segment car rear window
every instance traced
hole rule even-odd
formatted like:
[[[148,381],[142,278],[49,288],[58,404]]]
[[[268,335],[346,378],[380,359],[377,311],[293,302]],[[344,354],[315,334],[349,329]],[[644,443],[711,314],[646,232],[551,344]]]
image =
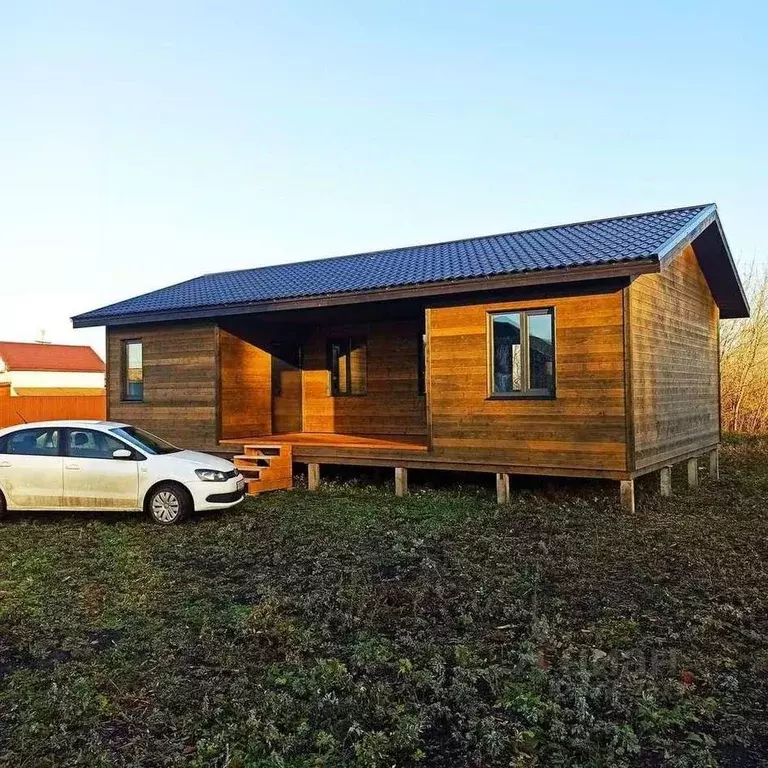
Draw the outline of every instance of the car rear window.
[[[42,456],[57,456],[59,452],[59,430],[55,428],[36,428],[21,430],[5,436],[6,444],[5,452],[8,454]]]

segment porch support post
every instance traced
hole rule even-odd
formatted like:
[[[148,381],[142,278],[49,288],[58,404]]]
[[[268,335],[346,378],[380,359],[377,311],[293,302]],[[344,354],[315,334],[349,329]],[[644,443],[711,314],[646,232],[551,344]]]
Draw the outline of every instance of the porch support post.
[[[396,496],[401,497],[408,494],[408,472],[407,468],[401,467],[395,467],[395,490]]]
[[[672,466],[670,465],[661,468],[660,473],[660,493],[662,497],[668,497],[672,495]]]
[[[308,488],[310,491],[314,491],[318,490],[320,481],[320,465],[317,463],[310,463],[307,465],[308,473]]]
[[[687,460],[687,470],[688,486],[691,488],[695,488],[699,485],[698,468],[698,457],[694,457]]]
[[[720,480],[719,457],[719,446],[716,446],[709,454],[709,474],[712,480],[718,481]]]
[[[635,488],[634,479],[620,480],[620,497],[621,505],[625,511],[634,514],[635,512]]]
[[[505,473],[497,473],[496,476],[497,503],[500,505],[508,504],[510,499],[510,483],[509,474]]]

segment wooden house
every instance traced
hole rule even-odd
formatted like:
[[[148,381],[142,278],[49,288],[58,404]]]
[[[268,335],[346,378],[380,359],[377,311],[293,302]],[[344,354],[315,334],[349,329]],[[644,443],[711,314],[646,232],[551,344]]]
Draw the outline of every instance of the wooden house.
[[[137,424],[184,447],[238,453],[253,492],[290,484],[292,462],[308,463],[310,486],[316,485],[322,463],[393,467],[398,494],[406,492],[409,467],[496,473],[500,500],[508,496],[510,475],[523,474],[604,478],[620,482],[623,505],[634,508],[634,478],[661,469],[663,493],[669,490],[671,464],[689,459],[690,483],[695,483],[696,458],[708,453],[715,471],[720,438],[718,319],[748,316],[749,308],[714,205],[704,205],[554,227],[291,264],[207,275],[77,316],[74,326],[107,326],[108,418]]]

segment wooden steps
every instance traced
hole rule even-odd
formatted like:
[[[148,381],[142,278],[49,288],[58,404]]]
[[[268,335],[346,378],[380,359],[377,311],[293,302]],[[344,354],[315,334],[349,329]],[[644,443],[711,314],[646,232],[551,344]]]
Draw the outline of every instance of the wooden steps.
[[[292,449],[291,444],[257,443],[244,445],[244,453],[234,457],[234,464],[246,480],[248,494],[253,495],[272,490],[292,489],[293,472],[292,467]]]

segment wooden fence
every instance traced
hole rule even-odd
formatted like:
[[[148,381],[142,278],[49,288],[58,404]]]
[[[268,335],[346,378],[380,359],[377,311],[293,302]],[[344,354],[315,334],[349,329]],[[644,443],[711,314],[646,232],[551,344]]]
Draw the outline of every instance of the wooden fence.
[[[106,419],[106,395],[83,396],[79,395],[51,396],[11,396],[7,387],[0,386],[0,428],[31,422],[64,419]]]

